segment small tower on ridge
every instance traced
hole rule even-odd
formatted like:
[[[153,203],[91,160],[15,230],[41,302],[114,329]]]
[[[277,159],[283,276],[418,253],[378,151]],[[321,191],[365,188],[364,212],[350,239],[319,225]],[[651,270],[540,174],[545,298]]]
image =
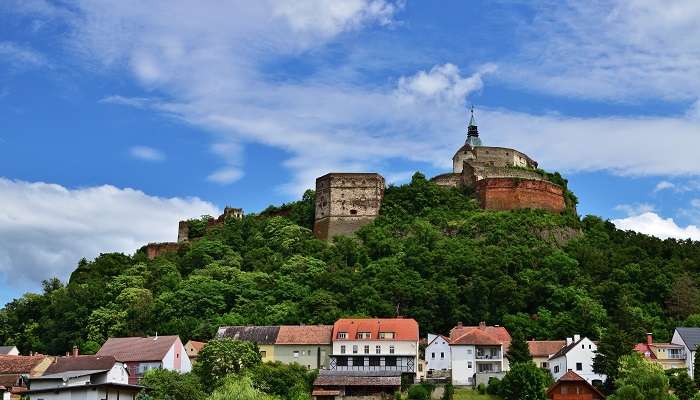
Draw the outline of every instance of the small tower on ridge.
[[[482,145],[481,139],[479,137],[478,128],[475,121],[474,112],[474,107],[472,104],[471,111],[471,115],[468,127],[468,131],[466,143],[473,147],[480,146]]]

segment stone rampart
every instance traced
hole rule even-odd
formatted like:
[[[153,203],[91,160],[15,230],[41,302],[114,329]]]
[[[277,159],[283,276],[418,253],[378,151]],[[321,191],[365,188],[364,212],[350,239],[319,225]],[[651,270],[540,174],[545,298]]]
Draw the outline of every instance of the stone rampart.
[[[486,209],[497,210],[508,210],[526,208],[543,209],[555,212],[562,212],[566,208],[562,187],[548,181],[514,178],[487,178],[476,182],[475,191],[482,207]]]

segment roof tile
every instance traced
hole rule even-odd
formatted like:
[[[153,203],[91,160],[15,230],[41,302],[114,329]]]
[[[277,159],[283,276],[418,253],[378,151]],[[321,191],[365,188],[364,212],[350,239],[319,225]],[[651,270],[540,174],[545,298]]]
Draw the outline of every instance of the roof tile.
[[[179,340],[179,336],[159,336],[155,337],[138,337],[116,338],[109,338],[97,353],[98,356],[112,356],[118,361],[126,362],[135,361],[161,361],[173,345]]]
[[[340,319],[334,324],[332,338],[338,341],[338,332],[347,332],[347,340],[357,340],[357,332],[369,332],[371,340],[380,340],[379,332],[394,332],[394,338],[388,340],[407,341],[413,341],[417,342],[419,339],[419,330],[417,320],[406,318],[389,318],[385,319],[373,318],[357,318],[355,319]]]
[[[280,326],[277,338],[274,344],[294,344],[298,345],[307,344],[313,345],[322,344],[326,345],[331,343],[333,327],[332,325],[300,325],[298,326]]]

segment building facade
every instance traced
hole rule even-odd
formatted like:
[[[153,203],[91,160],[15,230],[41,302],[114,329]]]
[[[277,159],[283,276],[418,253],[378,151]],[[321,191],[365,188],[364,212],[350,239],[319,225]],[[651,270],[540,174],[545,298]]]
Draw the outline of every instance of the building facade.
[[[689,375],[693,378],[695,373],[694,368],[694,361],[697,349],[700,344],[700,328],[695,328],[679,327],[675,329],[671,342],[673,344],[681,345],[685,354],[685,365],[688,370]]]
[[[648,333],[646,342],[635,345],[635,351],[639,352],[648,360],[659,364],[665,369],[686,368],[686,351],[684,346],[680,344],[654,342],[652,333]]]
[[[452,368],[451,350],[449,338],[442,335],[428,334],[428,344],[425,349],[425,357],[427,377],[442,377],[449,376]]]
[[[597,347],[596,343],[585,337],[580,337],[580,335],[574,335],[574,338],[566,338],[566,345],[556,353],[549,358],[549,369],[556,381],[570,370],[583,378],[588,382],[594,384],[602,384],[607,377],[603,374],[599,374],[593,371],[593,361]]]
[[[591,384],[579,375],[572,371],[568,371],[548,389],[547,394],[548,399],[555,400],[602,400],[606,398],[602,393]]]
[[[496,326],[488,326],[483,322],[476,326],[465,326],[459,325],[451,330],[450,337],[452,376],[452,383],[457,386],[473,386],[483,383],[487,384],[491,377],[502,378],[509,369],[509,364],[505,356],[510,344],[511,339],[510,335],[504,327]]]
[[[527,342],[530,353],[534,362],[538,367],[549,370],[549,358],[563,348],[566,344],[566,340],[557,340],[539,341],[533,340]]]

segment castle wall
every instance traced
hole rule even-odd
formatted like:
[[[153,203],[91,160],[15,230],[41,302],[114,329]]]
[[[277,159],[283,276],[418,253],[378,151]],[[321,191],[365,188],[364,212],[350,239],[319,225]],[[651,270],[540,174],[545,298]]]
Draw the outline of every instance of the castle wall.
[[[179,221],[178,228],[178,237],[177,242],[180,243],[187,242],[189,239],[189,226],[188,221]]]
[[[432,178],[431,177],[431,181],[439,186],[448,187],[456,187],[461,186],[462,182],[462,175],[455,173],[446,173],[444,174],[438,175]]]
[[[543,175],[534,170],[523,169],[501,166],[493,166],[480,162],[473,161],[465,163],[461,177],[461,182],[468,187],[474,187],[479,180],[490,178],[516,178],[532,180],[546,180]]]
[[[482,207],[486,209],[497,210],[508,210],[524,208],[544,209],[554,212],[562,212],[565,208],[565,202],[563,194],[563,189],[559,186],[548,181],[538,180],[531,180],[515,178],[490,178],[481,180],[476,183],[476,193]]]
[[[520,151],[513,149],[500,147],[482,146],[472,147],[468,145],[463,145],[455,154],[453,158],[453,173],[461,173],[465,161],[470,162],[477,162],[483,165],[487,165],[497,167],[502,167],[515,166],[529,168],[537,168],[537,162],[533,160],[528,156]]]
[[[146,252],[148,259],[153,259],[161,255],[168,253],[176,253],[180,247],[180,243],[168,242],[162,243],[149,243],[146,247]]]
[[[374,220],[379,212],[384,191],[384,179],[381,175],[374,173],[331,173],[318,178],[316,182],[316,200],[314,234],[320,239],[326,240],[338,235],[348,235]]]

